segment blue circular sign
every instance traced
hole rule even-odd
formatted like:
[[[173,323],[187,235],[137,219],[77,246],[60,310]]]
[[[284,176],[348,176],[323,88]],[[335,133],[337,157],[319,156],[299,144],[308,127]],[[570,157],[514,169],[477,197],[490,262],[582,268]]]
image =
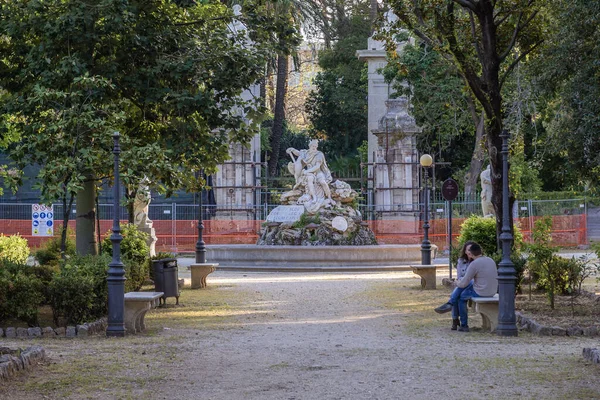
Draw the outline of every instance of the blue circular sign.
[[[46,217],[46,213],[45,212],[41,212],[40,214],[40,218],[43,219],[47,218]]]
[[[40,218],[39,217],[39,213],[35,212],[36,213],[32,213],[34,214],[32,215],[34,219]]]
[[[49,219],[46,223],[48,227],[51,227],[53,225],[53,221],[50,220]]]
[[[53,213],[49,212],[47,214],[47,218],[50,219],[54,218],[53,217]]]
[[[33,227],[38,227],[39,225],[39,221],[35,220],[32,222]]]

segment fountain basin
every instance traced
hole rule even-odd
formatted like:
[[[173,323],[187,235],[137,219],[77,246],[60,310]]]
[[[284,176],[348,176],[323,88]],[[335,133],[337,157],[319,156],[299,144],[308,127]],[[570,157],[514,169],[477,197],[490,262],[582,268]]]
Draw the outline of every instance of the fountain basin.
[[[304,270],[327,270],[332,271],[344,269],[354,270],[361,267],[371,271],[379,269],[384,270],[396,269],[401,270],[410,270],[410,264],[420,263],[421,255],[421,246],[414,244],[400,245],[344,246],[279,246],[257,245],[213,245],[207,246],[207,258],[210,262],[219,264],[219,270],[231,270],[240,267],[263,267],[270,272],[274,269],[281,270],[302,268]],[[432,245],[432,258],[436,257],[437,247]],[[255,271],[259,268],[251,268]]]

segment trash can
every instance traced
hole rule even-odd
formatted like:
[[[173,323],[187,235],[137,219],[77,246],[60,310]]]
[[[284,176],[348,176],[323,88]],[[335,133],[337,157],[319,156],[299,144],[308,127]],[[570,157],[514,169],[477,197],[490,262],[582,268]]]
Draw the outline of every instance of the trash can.
[[[152,260],[154,275],[155,291],[164,293],[162,300],[165,305],[166,303],[166,297],[176,297],[176,304],[178,304],[179,295],[178,278],[178,271],[177,260],[173,258],[167,258],[169,259]]]

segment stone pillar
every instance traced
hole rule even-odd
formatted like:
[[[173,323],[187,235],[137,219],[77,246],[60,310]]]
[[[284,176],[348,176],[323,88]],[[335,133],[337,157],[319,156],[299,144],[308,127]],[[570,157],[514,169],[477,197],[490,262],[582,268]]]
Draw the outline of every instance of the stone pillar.
[[[261,171],[259,163],[261,159],[260,132],[258,130],[251,140],[249,144],[231,143],[229,150],[230,160],[223,164],[219,165],[214,181],[216,206],[218,211],[215,215],[215,219],[246,219],[250,216],[248,210],[253,210],[257,200],[257,186]],[[256,84],[241,93],[241,99],[247,102],[253,102],[260,98],[260,85]],[[243,33],[248,30],[241,21],[235,18],[229,26],[233,33]],[[241,16],[241,5],[233,5],[234,16]],[[246,47],[252,47],[252,41],[247,37]],[[243,116],[243,111],[239,111]]]
[[[356,51],[358,58],[367,62],[368,66],[368,131],[369,163],[376,163],[369,170],[369,178],[373,179],[373,199],[368,199],[370,205],[374,205],[376,211],[384,211],[380,217],[387,219],[415,219],[415,211],[418,211],[418,161],[414,134],[421,132],[408,112],[408,100],[404,98],[390,100],[391,85],[386,83],[383,76],[379,71],[386,66],[387,62],[385,46],[383,42],[375,40],[371,37],[368,41],[368,49]],[[386,17],[390,25],[398,18],[389,12]],[[406,42],[398,44],[397,52],[401,51]]]
[[[382,215],[382,219],[392,219],[415,220],[415,214],[418,210],[418,161],[415,134],[420,133],[420,128],[416,126],[414,118],[408,112],[408,100],[405,96],[395,99],[386,100],[387,111],[379,121],[378,128],[370,132],[377,138],[378,152],[377,162],[383,163],[374,168],[375,211],[385,211]]]

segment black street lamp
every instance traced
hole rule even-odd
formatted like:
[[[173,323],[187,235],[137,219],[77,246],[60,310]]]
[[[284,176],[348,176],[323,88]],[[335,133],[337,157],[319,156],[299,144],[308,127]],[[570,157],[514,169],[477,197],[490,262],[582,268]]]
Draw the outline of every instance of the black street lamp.
[[[431,265],[431,242],[429,241],[428,232],[430,226],[429,223],[429,218],[428,214],[429,210],[429,201],[428,178],[428,168],[432,165],[433,161],[432,157],[428,154],[425,154],[420,157],[420,164],[424,169],[425,173],[424,182],[424,222],[423,226],[424,236],[423,241],[421,247],[421,265]]]
[[[204,230],[202,209],[203,205],[202,193],[203,191],[201,188],[199,191],[199,216],[197,228],[198,230],[198,238],[195,249],[195,262],[198,264],[206,264],[206,250],[205,243],[203,240],[203,230]],[[201,171],[198,181],[202,178],[202,173]]]
[[[502,199],[503,218],[500,239],[502,243],[502,259],[499,265],[498,271],[499,291],[499,314],[498,319],[497,334],[501,336],[518,336],[518,331],[516,326],[515,305],[515,289],[516,277],[514,265],[510,259],[513,236],[510,229],[511,210],[509,208],[508,160],[508,145],[509,133],[505,130],[501,134],[502,142],[502,172],[503,176]]]
[[[119,217],[120,215],[120,208],[119,201],[120,197],[119,184],[119,156],[120,152],[119,141],[119,132],[114,132],[113,136],[114,142],[114,185],[113,214],[114,212],[112,233],[110,239],[112,243],[112,260],[109,265],[107,281],[108,285],[108,323],[106,335],[110,337],[125,337],[124,314],[124,289],[125,275],[124,266],[120,258],[120,243],[122,240]]]

